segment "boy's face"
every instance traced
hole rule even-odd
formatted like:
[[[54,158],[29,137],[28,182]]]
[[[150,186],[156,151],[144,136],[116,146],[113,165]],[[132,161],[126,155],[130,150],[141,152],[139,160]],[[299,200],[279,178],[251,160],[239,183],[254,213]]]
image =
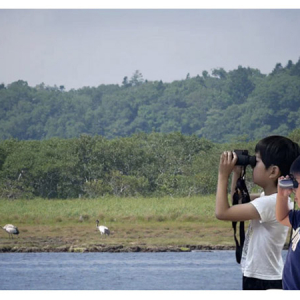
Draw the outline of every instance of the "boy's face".
[[[300,174],[295,175],[294,177],[298,183],[299,187],[295,189],[294,187],[293,191],[295,196],[294,198],[299,208],[300,206]]]
[[[260,153],[256,153],[256,164],[253,170],[253,182],[259,186],[263,188],[264,188],[268,180],[268,173],[266,168],[261,158]]]

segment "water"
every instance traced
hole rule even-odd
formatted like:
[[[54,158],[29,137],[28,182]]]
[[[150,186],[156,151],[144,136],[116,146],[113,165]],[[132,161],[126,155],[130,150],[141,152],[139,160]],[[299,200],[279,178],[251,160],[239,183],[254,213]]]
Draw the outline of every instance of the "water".
[[[207,252],[198,251],[186,253],[79,253],[0,253],[0,290],[7,290],[241,290],[242,275],[239,266],[235,261],[234,251],[217,251]]]

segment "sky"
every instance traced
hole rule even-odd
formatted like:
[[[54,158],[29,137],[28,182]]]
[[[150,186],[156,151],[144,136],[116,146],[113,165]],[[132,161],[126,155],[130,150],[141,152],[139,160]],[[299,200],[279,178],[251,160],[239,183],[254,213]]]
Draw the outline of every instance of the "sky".
[[[300,40],[299,36],[300,20],[300,9],[260,9],[217,8],[175,9],[171,7],[166,9],[126,8],[75,9],[17,8],[9,9],[1,7],[0,12],[0,82],[6,85],[18,80],[26,80],[31,87],[43,83],[49,86],[64,85],[67,90],[81,88],[85,86],[96,87],[102,84],[121,84],[126,75],[129,80],[136,70],[142,73],[144,79],[150,81],[160,80],[167,82],[185,79],[189,72],[190,77],[201,76],[203,71],[210,72],[214,69],[223,68],[227,71],[236,69],[240,66],[256,68],[265,74],[271,73],[276,64],[281,63],[284,67],[290,59],[296,63],[300,57]]]

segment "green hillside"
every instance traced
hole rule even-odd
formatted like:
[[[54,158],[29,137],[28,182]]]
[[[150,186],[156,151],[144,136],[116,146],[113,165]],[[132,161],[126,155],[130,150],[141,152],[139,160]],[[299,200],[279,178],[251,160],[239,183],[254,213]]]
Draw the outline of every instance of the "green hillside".
[[[20,80],[7,85],[0,85],[0,140],[15,138],[22,140],[41,140],[55,137],[62,138],[74,138],[86,133],[91,136],[100,135],[108,139],[120,137],[127,137],[140,132],[148,133],[155,132],[164,133],[179,132],[185,135],[194,135],[218,143],[230,142],[234,138],[243,136],[245,140],[255,140],[271,134],[286,135],[293,130],[300,127],[300,60],[296,63],[289,61],[284,67],[278,62],[270,74],[263,74],[257,69],[247,68],[240,66],[234,70],[226,72],[223,68],[215,69],[210,72],[205,71],[195,77],[191,77],[187,74],[186,79],[169,83],[145,80],[141,72],[137,71],[129,78],[125,76],[122,85],[100,85],[96,87],[86,87],[76,90],[66,91],[63,85],[51,87],[43,83],[31,88],[26,81]]]

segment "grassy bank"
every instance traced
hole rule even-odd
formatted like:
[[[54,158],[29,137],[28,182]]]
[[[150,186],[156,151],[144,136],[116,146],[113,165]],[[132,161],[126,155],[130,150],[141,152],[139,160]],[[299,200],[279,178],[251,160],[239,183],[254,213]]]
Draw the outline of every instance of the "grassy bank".
[[[214,213],[215,195],[209,196],[186,198],[112,198],[88,199],[56,200],[35,199],[31,200],[0,200],[0,225],[3,226],[8,223],[14,224],[19,228],[20,234],[12,240],[8,238],[8,234],[1,229],[0,233],[0,249],[34,249],[42,251],[57,249],[99,249],[99,247],[140,247],[144,248],[175,247],[186,249],[188,245],[234,246],[233,235],[230,222],[221,222],[215,219]],[[100,219],[100,224],[105,225],[110,229],[111,235],[106,238],[100,234],[96,227],[96,219]]]

